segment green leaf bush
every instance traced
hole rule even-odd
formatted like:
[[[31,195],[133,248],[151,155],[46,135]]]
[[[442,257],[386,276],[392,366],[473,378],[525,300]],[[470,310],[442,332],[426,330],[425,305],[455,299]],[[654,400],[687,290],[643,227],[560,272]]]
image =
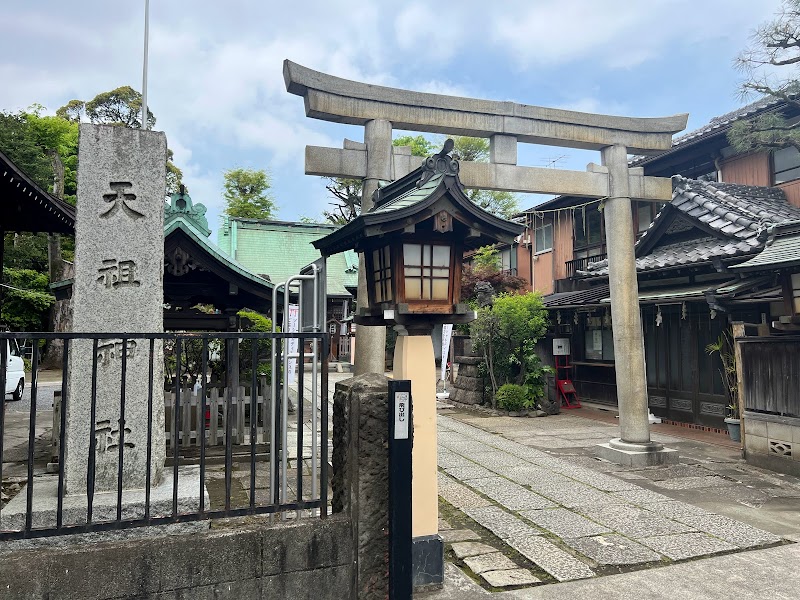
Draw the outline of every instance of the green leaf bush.
[[[495,399],[498,407],[505,410],[514,411],[526,410],[533,407],[533,400],[531,399],[525,386],[514,384],[504,384],[498,390],[495,396]]]

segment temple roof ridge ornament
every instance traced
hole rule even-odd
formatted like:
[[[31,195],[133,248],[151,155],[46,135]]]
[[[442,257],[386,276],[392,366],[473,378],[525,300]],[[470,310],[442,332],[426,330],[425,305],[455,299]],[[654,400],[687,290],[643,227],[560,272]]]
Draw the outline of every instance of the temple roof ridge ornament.
[[[181,185],[178,192],[170,196],[170,202],[165,207],[165,226],[173,219],[179,216],[183,216],[208,237],[211,233],[205,215],[207,210],[205,206],[200,203],[194,204],[184,185]]]
[[[445,176],[457,176],[459,169],[459,162],[450,155],[454,147],[454,143],[453,139],[447,138],[441,151],[437,154],[428,157],[422,162],[423,176],[416,182],[416,187],[420,188],[437,173]]]

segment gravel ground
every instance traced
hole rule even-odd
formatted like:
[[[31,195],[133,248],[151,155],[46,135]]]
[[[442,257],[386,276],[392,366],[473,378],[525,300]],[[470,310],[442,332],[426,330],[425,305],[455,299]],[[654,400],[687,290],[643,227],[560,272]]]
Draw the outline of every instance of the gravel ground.
[[[52,408],[54,391],[61,389],[61,382],[42,382],[38,384],[37,397],[37,410],[48,410]],[[26,379],[26,386],[22,400],[18,402],[13,401],[11,394],[6,396],[6,410],[12,412],[29,412],[31,404],[31,396],[30,381]]]

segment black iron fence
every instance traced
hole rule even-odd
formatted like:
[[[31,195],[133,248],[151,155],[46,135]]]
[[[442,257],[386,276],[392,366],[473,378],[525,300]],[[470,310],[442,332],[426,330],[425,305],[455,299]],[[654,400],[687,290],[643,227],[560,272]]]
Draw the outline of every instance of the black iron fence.
[[[0,502],[0,539],[30,538],[269,513],[327,516],[328,510],[328,335],[323,333],[202,333],[129,333],[0,333],[0,388],[8,393],[0,395],[0,481],[3,485],[3,498]],[[43,382],[39,362],[42,346],[55,340],[64,341],[60,380]],[[53,409],[52,437],[37,435],[37,411]],[[30,366],[20,382],[19,367],[24,346],[32,348]],[[52,444],[56,451],[52,457],[47,446]]]
[[[607,254],[603,253],[572,260],[565,262],[567,278],[572,278],[577,276],[579,271],[583,271],[587,268],[588,264],[601,261],[607,259]]]

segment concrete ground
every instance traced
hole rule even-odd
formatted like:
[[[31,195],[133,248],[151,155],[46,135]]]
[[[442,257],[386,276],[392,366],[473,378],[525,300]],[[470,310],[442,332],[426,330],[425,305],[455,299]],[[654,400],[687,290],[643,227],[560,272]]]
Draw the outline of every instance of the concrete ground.
[[[619,434],[614,413],[585,408],[544,418],[499,417],[458,410],[439,411],[440,529],[446,544],[446,583],[443,590],[417,596],[434,600],[481,598],[490,595],[514,598],[728,598],[738,595],[748,598],[795,598],[800,587],[800,572],[786,567],[800,559],[800,546],[788,541],[800,541],[800,480],[749,466],[740,459],[739,446],[722,436],[663,425],[653,426],[653,438],[679,450],[681,458],[676,466],[628,469],[594,458],[593,446]],[[15,487],[24,482],[30,400],[7,404],[3,479]],[[40,394],[37,415],[36,475],[44,473],[46,439],[52,419],[44,394]],[[234,473],[234,505],[247,503],[249,466],[241,464]],[[309,490],[308,458],[311,406],[304,402],[304,489]],[[221,474],[211,468],[208,484],[214,506],[222,500]],[[329,403],[337,381],[353,376],[347,373],[330,373]],[[258,464],[257,500],[265,493],[263,465]],[[298,425],[290,419],[289,446],[295,447]],[[288,495],[293,496],[296,463],[292,464]],[[40,390],[59,386],[54,375],[52,382],[42,380]]]
[[[680,451],[680,464],[638,469],[623,468],[594,457],[593,445],[619,435],[614,413],[586,408],[544,418],[496,417],[462,411],[439,411],[440,523],[442,537],[446,540],[447,578],[444,590],[419,596],[434,599],[482,597],[493,592],[512,598],[623,598],[730,598],[733,594],[756,598],[795,598],[800,576],[784,567],[800,557],[800,549],[788,540],[800,540],[800,480],[752,467],[741,461],[739,446],[722,436],[663,425],[655,426],[652,438]]]

